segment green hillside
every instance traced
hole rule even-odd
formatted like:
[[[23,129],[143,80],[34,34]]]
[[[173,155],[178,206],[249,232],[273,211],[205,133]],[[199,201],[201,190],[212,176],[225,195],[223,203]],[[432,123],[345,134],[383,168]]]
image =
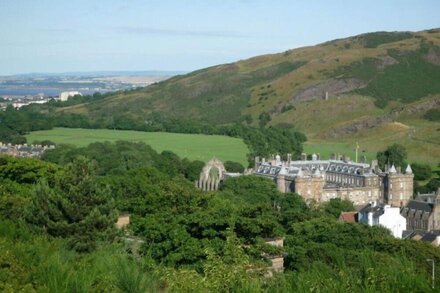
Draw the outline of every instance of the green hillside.
[[[426,112],[440,109],[440,29],[418,32],[376,32],[332,41],[314,46],[295,49],[277,54],[265,55],[200,70],[170,79],[142,89],[114,93],[105,98],[87,103],[60,108],[56,111],[87,115],[91,120],[110,123],[116,119],[122,119],[148,122],[151,117],[158,114],[164,117],[198,120],[217,125],[239,122],[257,127],[262,119],[270,125],[292,126],[306,134],[312,143],[333,142],[352,144],[354,140],[363,140],[367,152],[375,152],[391,139],[386,139],[400,133],[396,139],[410,149],[410,154],[416,150],[429,151],[424,155],[412,154],[424,161],[435,160],[440,161],[439,137],[438,132],[440,125],[438,120],[425,118],[433,115]]]
[[[182,158],[187,158],[191,160],[209,161],[214,156],[222,160],[239,162],[245,166],[247,163],[246,154],[248,153],[248,149],[241,139],[215,135],[175,134],[177,133],[150,132],[130,131],[97,129],[78,129],[56,128],[52,130],[40,131],[32,132],[26,136],[29,142],[48,140],[58,143],[68,144],[83,147],[95,142],[101,141],[102,142],[107,141],[112,142],[120,140],[139,142],[143,142],[149,145],[154,149],[159,152],[167,150],[174,152]]]

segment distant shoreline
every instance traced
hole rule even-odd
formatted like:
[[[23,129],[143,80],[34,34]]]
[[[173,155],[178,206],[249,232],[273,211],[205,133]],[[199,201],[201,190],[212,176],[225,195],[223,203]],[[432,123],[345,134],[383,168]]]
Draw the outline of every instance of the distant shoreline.
[[[43,94],[46,96],[59,96],[60,93],[64,91],[72,90],[76,90],[81,92],[82,94],[87,95],[92,94],[96,92],[104,93],[109,91],[103,90],[91,90],[71,89],[49,88],[26,88],[22,89],[10,88],[0,88],[0,96],[2,96],[9,97],[7,96],[15,97],[34,96],[39,94]]]

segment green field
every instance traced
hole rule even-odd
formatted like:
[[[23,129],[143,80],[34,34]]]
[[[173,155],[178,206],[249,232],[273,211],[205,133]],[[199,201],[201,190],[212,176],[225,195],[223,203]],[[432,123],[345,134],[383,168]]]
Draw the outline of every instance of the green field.
[[[231,161],[239,162],[245,166],[247,166],[246,154],[248,153],[248,149],[242,139],[216,135],[180,134],[175,133],[131,131],[119,130],[95,129],[84,129],[54,128],[53,130],[41,131],[35,131],[26,136],[27,140],[31,143],[35,141],[50,140],[58,144],[72,144],[78,146],[86,146],[91,143],[101,141],[106,141],[113,142],[119,140],[143,142],[149,145],[158,152],[169,150],[177,154],[182,158],[187,158],[191,160],[196,160],[207,161],[213,157],[216,157],[224,161],[230,160]]]

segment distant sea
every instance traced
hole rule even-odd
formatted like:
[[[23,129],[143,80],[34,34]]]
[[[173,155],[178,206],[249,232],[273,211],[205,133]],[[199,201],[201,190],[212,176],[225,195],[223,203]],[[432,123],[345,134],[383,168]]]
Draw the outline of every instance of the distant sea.
[[[66,89],[42,88],[19,89],[13,88],[0,88],[0,96],[32,96],[43,93],[44,95],[51,96],[59,96],[60,93],[64,91],[69,91]],[[96,90],[77,90],[80,92],[85,95],[92,94],[96,92]],[[75,89],[71,89],[69,90],[76,91],[76,89]],[[100,91],[103,92],[105,91]]]

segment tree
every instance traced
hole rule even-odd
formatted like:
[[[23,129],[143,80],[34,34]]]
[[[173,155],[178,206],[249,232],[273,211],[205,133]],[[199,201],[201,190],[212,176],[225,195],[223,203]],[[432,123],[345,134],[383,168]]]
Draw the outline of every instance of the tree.
[[[387,147],[387,149],[383,152],[378,152],[376,157],[377,157],[379,165],[383,170],[386,164],[387,164],[404,167],[405,163],[406,165],[407,153],[406,148],[399,144],[394,144],[392,145]]]
[[[182,164],[184,167],[184,174],[185,178],[186,178],[192,182],[198,179],[202,170],[205,165],[205,163],[201,161],[197,160],[193,161],[190,161],[186,158],[182,160]]]
[[[430,165],[425,164],[413,163],[411,166],[412,169],[414,174],[414,179],[417,180],[428,180],[430,177],[431,179],[432,171]]]
[[[0,158],[0,178],[8,179],[17,183],[22,184],[34,184],[43,178],[50,183],[54,180],[56,174],[59,170],[58,166],[54,164],[40,161],[41,160],[26,158],[20,158],[5,156]]]
[[[32,188],[30,184],[22,184],[9,180],[1,180],[0,185],[0,218],[4,218],[9,219],[15,221],[24,217],[24,212],[29,202],[29,195],[31,188]]]
[[[268,204],[272,206],[274,200],[278,200],[280,194],[277,190],[276,185],[271,181],[265,178],[256,176],[241,176],[230,178],[223,183],[222,189],[225,193],[224,196],[229,197],[232,201],[237,203],[254,204]]]
[[[262,112],[259,116],[259,126],[262,128],[267,125],[267,123],[271,121],[271,119],[270,115],[266,112]]]
[[[426,185],[420,186],[418,182],[416,180],[414,183],[414,193],[428,193],[437,192],[440,187],[440,178],[432,178]]]
[[[226,171],[230,172],[243,173],[245,168],[244,167],[244,166],[237,162],[230,161],[226,161],[224,164]]]
[[[33,144],[37,144],[38,146],[38,144],[43,146],[47,146],[56,145],[56,143],[50,140],[44,140],[40,141],[36,140],[38,141],[33,141]]]
[[[344,212],[355,211],[355,209],[352,202],[348,200],[342,200],[339,198],[335,198],[337,199],[331,199],[327,202],[323,204],[323,211],[328,214],[336,218],[340,216],[341,212]]]
[[[27,217],[27,221],[45,230],[49,235],[67,238],[71,247],[80,252],[86,252],[92,250],[96,247],[98,241],[110,239],[114,236],[114,224],[116,221],[116,213],[114,206],[107,189],[102,187],[97,184],[95,175],[96,165],[84,157],[80,157],[67,166],[62,174],[56,178],[55,186],[51,187],[44,181],[40,181],[35,188],[34,193]]]

